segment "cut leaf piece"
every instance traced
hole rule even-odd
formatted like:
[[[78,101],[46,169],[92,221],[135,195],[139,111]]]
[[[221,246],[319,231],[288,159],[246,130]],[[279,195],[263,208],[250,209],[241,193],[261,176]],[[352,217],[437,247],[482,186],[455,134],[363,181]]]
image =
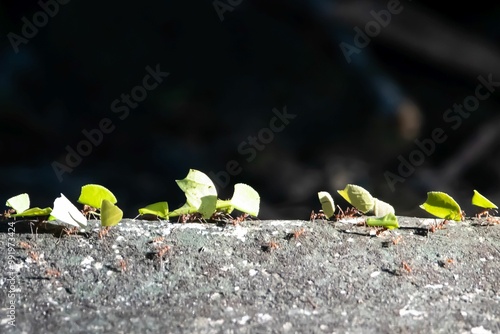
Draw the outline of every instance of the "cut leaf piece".
[[[54,208],[51,213],[51,215],[60,221],[76,227],[87,226],[87,220],[83,214],[61,193],[61,197],[56,198],[54,202]]]
[[[101,207],[101,225],[106,227],[109,226],[114,226],[118,224],[121,220],[123,217],[123,211],[118,207],[108,200],[104,199],[102,202]]]
[[[187,203],[203,216],[203,218],[208,219],[216,211],[217,193],[215,186],[210,178],[205,174],[197,170],[191,169],[185,179],[181,180],[176,180],[176,182],[182,191],[184,192],[187,199]]]
[[[17,214],[12,214],[11,217],[39,217],[48,216],[51,214],[52,210],[53,209],[49,207],[45,208],[34,207],[36,208],[31,208],[22,212],[23,213]]]
[[[379,217],[384,216],[390,213],[395,214],[395,211],[393,206],[387,203],[376,198],[372,198],[374,199],[374,206],[373,211],[375,216]]]
[[[171,217],[175,217],[183,215],[197,212],[197,209],[192,207],[187,203],[186,202],[183,206],[171,212],[170,212],[169,216]]]
[[[338,190],[338,193],[347,201],[357,209],[363,213],[366,213],[374,208],[374,200],[372,196],[368,191],[361,187],[353,184],[348,184],[344,190]]]
[[[457,221],[461,221],[461,209],[457,202],[453,198],[447,194],[443,192],[428,192],[426,202],[419,207],[436,217],[444,219]]]
[[[334,201],[332,197],[328,192],[324,191],[320,191],[319,193],[318,191],[318,197],[320,202],[322,206],[322,210],[325,215],[328,219],[333,216],[335,212],[335,208]]]
[[[100,209],[102,201],[105,199],[113,204],[117,204],[117,200],[113,193],[109,190],[103,186],[95,184],[90,184],[82,186],[82,187],[80,196],[78,200],[79,203],[91,206],[91,207]]]
[[[216,195],[208,195],[201,198],[201,202],[199,207],[197,208],[196,212],[200,213],[204,219],[209,219],[213,214],[216,210],[216,207],[217,199]]]
[[[476,190],[474,190],[474,193],[472,199],[472,204],[479,207],[487,209],[498,209],[498,207],[492,202],[482,195]]]
[[[400,228],[399,227],[399,226],[397,218],[393,213],[389,213],[381,217],[370,217],[366,219],[366,222],[368,226],[377,227],[384,227],[390,229]]]
[[[29,196],[27,193],[23,193],[13,197],[9,198],[6,203],[6,206],[13,208],[16,212],[18,214],[22,213],[28,209],[30,205],[30,201]]]
[[[161,218],[168,219],[169,219],[169,210],[168,203],[166,202],[156,202],[158,203],[151,204],[146,206],[146,207],[139,209],[139,213],[142,215],[149,214],[154,215]]]
[[[252,216],[257,216],[259,212],[260,204],[260,197],[258,193],[250,185],[239,183],[234,185],[234,192],[230,202],[234,208],[242,212],[247,213]]]
[[[225,200],[217,199],[216,206],[216,211],[221,212],[228,213],[226,214],[231,214],[234,209],[234,207],[231,202],[231,200]]]

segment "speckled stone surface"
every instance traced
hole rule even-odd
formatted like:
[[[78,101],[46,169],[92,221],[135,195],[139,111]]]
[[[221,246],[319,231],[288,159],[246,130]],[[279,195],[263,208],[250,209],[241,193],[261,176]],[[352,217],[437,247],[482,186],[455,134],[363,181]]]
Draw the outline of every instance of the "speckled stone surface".
[[[60,236],[59,229],[50,225],[39,227],[36,237],[25,222],[16,223],[14,235],[9,234],[5,221],[1,231],[0,332],[9,333],[271,333],[419,333],[441,332],[454,333],[500,333],[500,225],[482,226],[477,220],[448,224],[433,233],[427,231],[436,220],[399,217],[401,229],[376,235],[374,229],[356,225],[354,220],[334,223],[297,221],[246,221],[239,226],[190,223],[180,224],[156,221],[124,220],[103,239],[98,238],[98,221],[91,221],[88,234]],[[15,327],[11,326],[7,317],[11,301],[15,307]],[[8,250],[8,237],[14,248]],[[9,265],[9,254],[13,260]]]

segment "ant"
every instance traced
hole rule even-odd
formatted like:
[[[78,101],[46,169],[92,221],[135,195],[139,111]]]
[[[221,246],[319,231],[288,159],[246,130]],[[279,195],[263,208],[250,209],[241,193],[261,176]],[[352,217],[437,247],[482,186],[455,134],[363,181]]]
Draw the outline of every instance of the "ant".
[[[45,272],[46,275],[50,277],[60,277],[61,273],[56,269],[47,268]]]
[[[154,237],[150,243],[159,243],[163,242],[165,238],[163,237],[156,237],[155,239]]]
[[[233,218],[233,217],[226,212],[222,211],[215,211],[210,218],[210,220],[214,221],[227,223],[227,222],[235,220]]]
[[[11,217],[11,213],[12,214],[16,212],[14,209],[9,209],[5,211],[4,210],[3,216],[1,213],[0,216],[1,217],[5,219],[7,219]]]
[[[83,210],[81,210],[82,214],[86,217],[89,218],[90,215],[91,217],[95,219],[99,214],[97,213],[97,209],[88,205],[84,205]]]
[[[21,241],[19,244],[20,247],[26,250],[29,249],[33,248],[32,247],[29,243]]]
[[[396,245],[403,241],[403,237],[401,236],[397,236],[399,237],[392,238],[392,244],[395,245]]]
[[[167,252],[169,252],[171,248],[171,247],[167,245],[165,246],[164,246],[160,248],[158,248],[158,250],[157,254],[158,258],[163,259],[163,258]]]
[[[485,218],[490,218],[491,214],[490,215],[490,211],[493,211],[495,214],[499,212],[498,211],[494,209],[487,209],[483,211],[476,214],[477,219],[478,218],[487,217]]]
[[[179,223],[180,222],[184,224],[188,222],[193,222],[197,221],[201,223],[201,222],[205,221],[204,220],[201,214],[196,212],[197,213],[189,213],[180,215],[177,222]]]
[[[238,225],[238,224],[243,222],[248,219],[251,219],[249,214],[248,213],[244,213],[239,216],[231,220],[231,221],[234,226]]]
[[[489,217],[485,220],[491,225],[496,224],[500,224],[500,219],[497,217]]]
[[[412,271],[412,269],[407,262],[403,261],[402,260],[401,266],[402,264],[403,269],[407,271],[409,273],[413,272]]]
[[[124,259],[120,259],[118,263],[118,265],[120,268],[122,272],[128,271],[127,270],[127,263]]]
[[[300,228],[302,229],[298,229],[293,232],[293,235],[294,239],[298,239],[301,235],[305,233],[305,228]]]
[[[438,262],[439,266],[445,268],[452,265],[454,262],[454,260],[450,258],[446,258],[445,260],[439,261]]]
[[[104,238],[108,235],[111,228],[111,226],[107,226],[103,228],[99,230],[99,231],[98,235],[99,239],[103,239]]]
[[[357,216],[361,216],[361,213],[357,209],[353,207],[348,207],[344,212],[338,204],[337,207],[338,208],[340,212],[339,213],[335,215],[335,219],[338,220],[346,218],[353,218]]]
[[[319,210],[318,214],[317,212],[316,214],[314,210],[312,210],[311,213],[310,217],[310,221],[314,222],[317,219],[321,219],[323,221],[328,220],[328,219],[324,213],[323,210]]]
[[[430,226],[429,231],[431,231],[433,234],[436,230],[440,230],[444,229],[444,225],[445,225],[449,222],[446,219],[441,222],[442,223],[437,224],[437,223]]]
[[[277,249],[279,248],[279,244],[276,241],[272,240],[266,244],[261,247],[263,251],[270,252],[275,249]]]
[[[33,251],[29,251],[28,254],[32,261],[36,263],[37,262],[41,259],[40,258],[39,254]]]

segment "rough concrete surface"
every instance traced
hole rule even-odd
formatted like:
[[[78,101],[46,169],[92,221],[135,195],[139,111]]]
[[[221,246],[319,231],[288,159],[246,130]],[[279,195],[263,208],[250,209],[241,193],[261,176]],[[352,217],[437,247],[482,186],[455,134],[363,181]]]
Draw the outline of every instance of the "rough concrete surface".
[[[98,221],[92,221],[88,234],[60,235],[60,228],[52,225],[39,226],[37,234],[32,234],[27,222],[16,222],[14,235],[8,233],[7,223],[3,221],[0,236],[2,251],[0,287],[0,332],[8,333],[275,333],[500,333],[500,225],[483,226],[477,220],[446,224],[443,228],[427,233],[430,227],[440,220],[399,217],[401,229],[376,235],[374,229],[358,225],[352,220],[343,222],[271,221],[247,221],[237,226],[193,223],[181,224],[158,221],[124,220],[100,240],[98,233]],[[15,307],[15,328],[7,317],[11,301]],[[9,252],[13,257],[13,265],[8,263]],[[14,247],[9,250],[8,237]]]

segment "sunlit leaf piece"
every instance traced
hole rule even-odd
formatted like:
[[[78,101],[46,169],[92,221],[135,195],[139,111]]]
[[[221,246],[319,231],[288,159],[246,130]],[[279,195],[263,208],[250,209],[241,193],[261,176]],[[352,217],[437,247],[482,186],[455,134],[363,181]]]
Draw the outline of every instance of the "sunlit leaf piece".
[[[171,217],[175,217],[183,215],[197,212],[197,209],[191,206],[187,203],[186,202],[183,206],[171,212],[170,212],[169,216]]]
[[[28,193],[24,193],[19,195],[9,198],[6,203],[6,206],[13,208],[16,212],[18,214],[22,213],[28,209],[30,205],[30,201]]]
[[[332,197],[328,192],[324,191],[320,191],[319,193],[318,191],[318,197],[320,202],[322,206],[322,210],[325,215],[328,219],[333,216],[335,212],[335,208],[334,201]]]
[[[231,214],[234,209],[234,207],[232,204],[231,200],[225,200],[217,199],[216,206],[216,211],[225,213],[230,214]]]
[[[366,213],[374,208],[374,200],[372,196],[368,191],[361,187],[356,185],[348,184],[344,190],[338,190],[338,193],[347,201],[357,209],[363,213]]]
[[[117,204],[117,200],[112,192],[103,186],[95,184],[90,184],[82,186],[82,187],[80,196],[78,200],[79,203],[91,206],[91,207],[99,209],[101,208],[101,204],[104,199],[107,200],[113,204]]]
[[[472,199],[472,204],[479,207],[487,209],[498,209],[498,207],[493,203],[485,197],[478,192],[479,191],[474,190],[474,193]]]
[[[139,214],[144,215],[149,214],[154,215],[161,218],[168,219],[169,217],[169,210],[168,203],[166,202],[156,202],[158,203],[151,204],[146,206],[146,207],[139,209]]]
[[[205,174],[197,170],[191,169],[185,179],[179,180],[175,180],[180,188],[185,194],[189,205],[194,208],[206,219],[210,218],[216,209],[217,197],[217,192],[215,186],[210,178]]]
[[[111,202],[105,199],[102,201],[101,208],[101,225],[106,227],[109,226],[114,226],[118,224],[121,220],[123,217],[123,211],[118,207]]]
[[[260,204],[260,197],[256,190],[254,190],[250,185],[239,183],[234,185],[234,191],[233,196],[231,199],[231,203],[233,207],[242,212],[247,213],[252,216],[257,216],[259,212]]]
[[[395,214],[395,211],[393,206],[387,203],[376,198],[372,198],[374,199],[374,205],[373,209],[374,215],[378,217],[385,216],[390,213]]]
[[[31,208],[22,212],[23,213],[17,214],[12,214],[11,217],[39,217],[48,216],[51,214],[52,210],[53,209],[49,207],[45,208],[34,207],[36,208]]]
[[[399,227],[399,226],[397,218],[394,214],[395,213],[389,213],[381,217],[370,217],[366,219],[366,222],[368,226],[377,227],[384,227],[390,229],[400,228]]]
[[[61,197],[56,198],[54,202],[54,207],[51,213],[51,215],[60,221],[76,227],[87,226],[87,220],[83,214],[61,193]]]
[[[426,202],[419,207],[436,217],[444,219],[457,221],[461,221],[461,209],[457,202],[453,198],[447,194],[442,192],[428,192]]]

